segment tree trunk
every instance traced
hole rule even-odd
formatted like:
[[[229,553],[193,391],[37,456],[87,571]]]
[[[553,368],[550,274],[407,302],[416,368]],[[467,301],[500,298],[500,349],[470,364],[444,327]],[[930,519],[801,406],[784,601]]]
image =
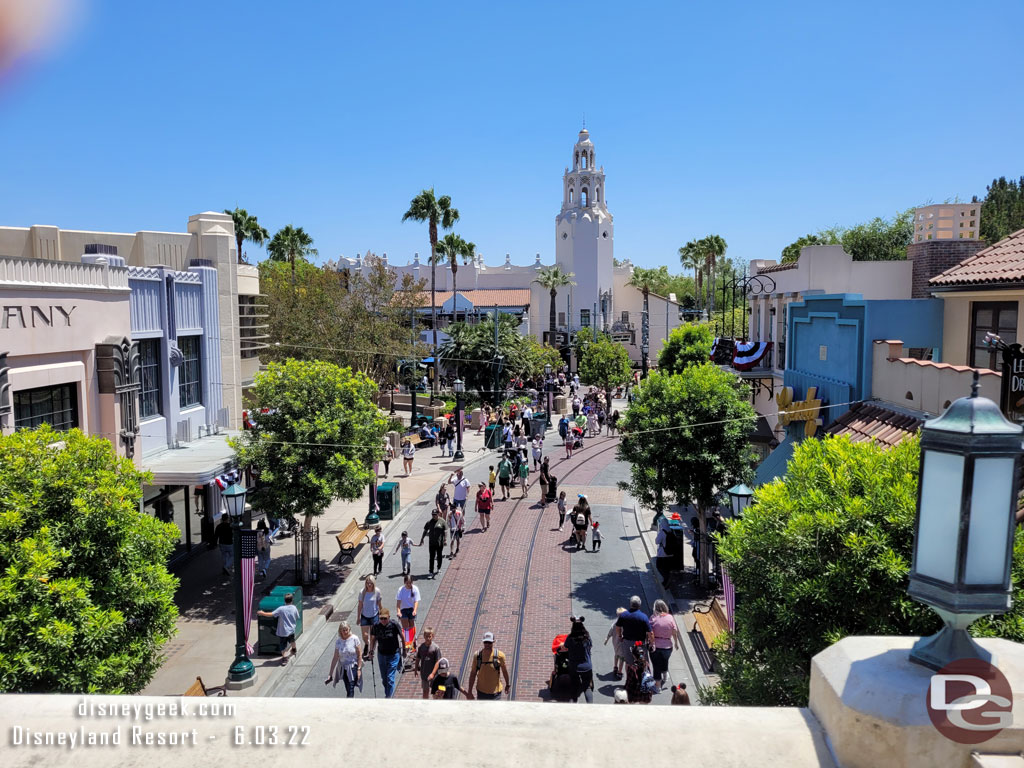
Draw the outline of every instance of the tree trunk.
[[[549,320],[549,325],[550,337],[549,342],[553,346],[555,346],[556,320],[556,306],[557,290],[553,289],[550,292],[551,298]]]
[[[242,253],[243,239],[240,233],[236,233],[237,257],[238,263],[243,263]]]
[[[696,506],[698,514],[699,530],[699,561],[697,565],[699,574],[699,583],[701,587],[706,588],[709,582],[709,549],[707,535],[707,525],[705,517],[703,505],[698,503]]]
[[[438,345],[437,338],[436,288],[436,259],[437,225],[435,221],[431,219],[429,228],[431,251],[430,261],[431,263],[431,307],[433,346],[433,355],[435,370],[435,375],[430,388],[430,402],[432,403],[433,397],[436,392],[437,349]]]

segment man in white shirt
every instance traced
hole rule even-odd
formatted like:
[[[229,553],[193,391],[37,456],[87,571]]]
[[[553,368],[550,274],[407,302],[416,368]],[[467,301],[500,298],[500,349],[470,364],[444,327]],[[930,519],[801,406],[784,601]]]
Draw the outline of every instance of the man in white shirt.
[[[470,487],[470,481],[464,476],[463,469],[459,468],[452,474],[448,478],[447,483],[453,485],[453,506],[464,511]]]
[[[420,600],[420,591],[413,583],[412,574],[407,574],[404,579],[404,584],[397,594],[397,606],[406,640],[403,644],[403,658],[408,650],[409,629],[414,626]]]

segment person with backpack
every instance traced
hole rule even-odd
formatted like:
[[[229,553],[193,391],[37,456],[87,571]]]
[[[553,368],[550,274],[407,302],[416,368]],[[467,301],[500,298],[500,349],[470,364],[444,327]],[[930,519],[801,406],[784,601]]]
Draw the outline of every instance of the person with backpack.
[[[572,512],[572,520],[574,528],[574,533],[577,545],[577,551],[586,548],[586,538],[591,516],[591,512],[587,498],[585,494],[579,494],[577,503]]]
[[[510,684],[505,654],[494,647],[494,637],[492,632],[485,632],[483,639],[483,649],[476,653],[472,662],[467,695],[467,699],[498,700]],[[504,687],[501,683],[504,678]]]
[[[502,458],[498,465],[497,470],[498,478],[502,493],[502,500],[507,500],[510,496],[510,487],[513,467],[507,453]]]
[[[441,435],[442,439],[441,442],[442,450],[441,457],[444,457],[444,448],[447,444],[447,457],[454,457],[454,448],[456,436],[456,430],[451,420],[449,420],[446,425]]]
[[[424,539],[428,538],[429,566],[429,573],[431,578],[435,578],[435,559],[436,561],[436,572],[440,572],[443,558],[448,526],[447,522],[441,517],[439,510],[435,509],[430,520],[425,524],[421,538],[417,546],[422,546]]]
[[[654,691],[654,677],[648,672],[643,643],[637,642],[632,646],[630,662],[627,664],[625,686],[629,703],[635,703],[650,704]]]
[[[465,512],[463,507],[458,506],[454,506],[448,521],[450,532],[449,559],[453,559],[458,554],[465,527]]]
[[[568,416],[563,414],[558,423],[558,433],[565,444],[569,433],[569,420]]]
[[[578,701],[579,696],[583,695],[587,703],[593,703],[593,669],[591,656],[592,642],[584,624],[584,617],[571,617],[572,625],[570,632],[564,643],[567,650],[575,685],[573,701]]]

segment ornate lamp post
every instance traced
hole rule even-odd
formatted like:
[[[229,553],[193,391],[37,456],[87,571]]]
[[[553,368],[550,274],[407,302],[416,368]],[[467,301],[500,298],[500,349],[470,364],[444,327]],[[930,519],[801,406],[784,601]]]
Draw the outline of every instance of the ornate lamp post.
[[[228,685],[233,688],[249,687],[256,681],[256,671],[247,654],[245,636],[242,577],[241,524],[245,511],[246,488],[238,483],[234,483],[222,492],[233,532],[234,574],[236,641],[235,658],[228,672]]]
[[[746,306],[747,297],[753,295],[770,294],[776,290],[776,283],[772,277],[765,275],[754,275],[748,276],[745,272],[741,275],[737,274],[730,280],[722,282],[722,292],[723,296],[721,312],[722,322],[722,333],[724,334],[725,328],[727,291],[731,291],[732,307],[736,308],[737,298]],[[730,320],[730,329],[731,337],[735,340],[735,317],[734,312]],[[746,339],[746,333],[744,328],[743,338]]]
[[[453,458],[456,461],[464,461],[464,455],[462,447],[463,433],[463,413],[464,405],[463,398],[465,390],[465,385],[461,378],[456,378],[452,385],[454,391],[456,395],[456,432],[457,446]]]
[[[920,476],[913,559],[907,594],[932,608],[946,624],[938,633],[914,643],[910,660],[936,670],[957,659],[974,658],[994,663],[991,654],[972,641],[966,629],[979,616],[1007,612],[1011,603],[1011,562],[1018,489],[1018,470],[1022,448],[1022,427],[1006,420],[995,403],[978,395],[978,375],[976,371],[971,396],[958,399],[940,417],[927,421],[922,429]]]
[[[743,483],[740,483],[728,489],[728,494],[730,498],[731,516],[735,519],[741,518],[745,510],[751,503],[753,494],[753,490]]]
[[[552,371],[552,366],[546,363],[544,367],[545,379],[545,388],[547,396],[547,415],[546,426],[549,430],[552,425],[551,415],[553,408],[553,393],[554,385]]]

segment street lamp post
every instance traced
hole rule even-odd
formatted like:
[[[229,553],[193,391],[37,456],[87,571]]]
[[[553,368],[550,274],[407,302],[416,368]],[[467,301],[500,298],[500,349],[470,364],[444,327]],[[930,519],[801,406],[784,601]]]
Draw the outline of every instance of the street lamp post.
[[[464,456],[462,444],[463,438],[463,413],[464,405],[463,398],[465,390],[465,385],[461,378],[456,378],[452,385],[456,396],[456,433],[457,445],[455,453],[453,457],[453,461],[464,461]]]
[[[731,517],[735,519],[741,518],[745,510],[750,504],[752,500],[753,492],[748,486],[743,483],[739,483],[726,491],[730,497]]]
[[[253,685],[256,680],[256,672],[253,664],[247,654],[245,637],[242,577],[241,524],[245,511],[246,488],[238,483],[234,483],[222,492],[233,532],[234,578],[236,641],[235,658],[229,669],[227,681],[229,688],[243,688]]]
[[[545,377],[545,388],[547,396],[547,415],[546,426],[549,430],[552,425],[552,421],[551,416],[553,408],[553,391],[554,387],[552,371],[552,366],[546,363],[544,367]]]
[[[918,500],[912,568],[907,593],[914,599],[931,607],[946,624],[937,634],[916,641],[909,659],[937,671],[953,660],[972,658],[995,664],[991,654],[971,640],[966,628],[980,616],[1007,612],[1011,603],[1011,565],[1023,427],[1008,422],[993,401],[978,396],[978,374],[975,370],[971,396],[958,399],[940,417],[927,421],[922,429]]]

